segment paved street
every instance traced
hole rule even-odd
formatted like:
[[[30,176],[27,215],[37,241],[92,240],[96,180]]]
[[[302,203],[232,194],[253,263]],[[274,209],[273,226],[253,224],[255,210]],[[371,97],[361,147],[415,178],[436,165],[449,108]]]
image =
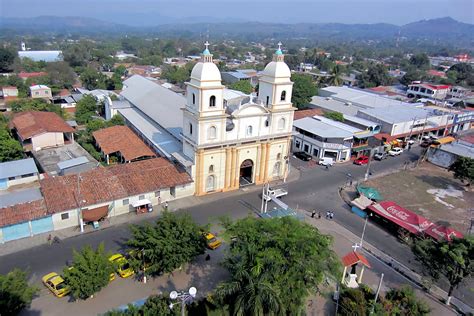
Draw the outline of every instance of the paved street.
[[[345,227],[356,235],[361,235],[363,224],[363,219],[349,212],[347,207],[338,196],[338,188],[346,182],[346,174],[351,173],[354,180],[362,178],[367,167],[348,164],[334,166],[328,170],[319,166],[311,168],[306,167],[304,163],[295,160],[292,164],[301,170],[301,177],[296,181],[288,182],[287,187],[290,194],[282,199],[292,207],[305,210],[317,209],[323,212],[329,208],[335,212],[335,221]],[[32,280],[36,281],[43,275],[52,271],[60,271],[67,260],[71,259],[72,249],[78,249],[87,244],[95,246],[103,241],[109,251],[117,251],[123,248],[124,243],[129,237],[128,225],[124,224],[87,234],[65,239],[59,244],[51,245],[43,245],[0,257],[0,273],[5,273],[15,267],[29,268],[32,274]],[[232,192],[198,198],[193,197],[184,202],[178,201],[169,204],[171,208],[184,208],[178,212],[188,212],[198,223],[217,222],[219,216],[227,215],[235,219],[244,217],[252,211],[259,209],[261,201],[259,197],[260,190],[254,187],[250,187],[236,192]],[[408,247],[398,242],[396,238],[377,226],[369,224],[367,228],[365,240],[407,266],[413,267],[417,266]],[[404,153],[399,157],[393,157],[381,162],[376,161],[372,163],[371,168],[374,176],[400,167],[408,160],[415,161],[418,157],[419,149],[415,148],[410,152]],[[387,268],[387,275],[393,277],[399,274]],[[155,216],[146,220],[156,218],[156,213]]]

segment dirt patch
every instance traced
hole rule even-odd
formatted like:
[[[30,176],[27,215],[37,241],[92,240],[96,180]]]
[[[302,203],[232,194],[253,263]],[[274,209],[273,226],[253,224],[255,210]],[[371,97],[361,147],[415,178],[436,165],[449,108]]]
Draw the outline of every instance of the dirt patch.
[[[445,170],[429,164],[424,164],[417,168],[410,170],[405,170],[385,176],[367,181],[367,185],[377,188],[381,193],[385,200],[391,200],[404,207],[426,217],[432,221],[439,224],[448,224],[461,232],[465,233],[469,227],[470,219],[470,209],[474,203],[474,193],[465,189],[467,188],[454,178],[451,173]]]

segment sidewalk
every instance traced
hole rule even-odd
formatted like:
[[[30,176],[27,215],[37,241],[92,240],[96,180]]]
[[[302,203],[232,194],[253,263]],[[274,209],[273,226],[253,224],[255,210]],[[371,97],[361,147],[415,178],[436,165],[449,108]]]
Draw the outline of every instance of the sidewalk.
[[[386,265],[388,269],[393,269],[393,273],[398,274],[407,279],[405,283],[411,285],[415,290],[417,296],[424,298],[432,310],[431,315],[456,315],[457,313],[449,307],[439,301],[447,298],[447,293],[433,285],[429,294],[419,288],[421,277],[399,263],[381,251],[364,241],[363,249],[370,262],[379,261]],[[334,237],[333,244],[333,249],[340,258],[352,250],[352,246],[357,242],[360,242],[360,236],[357,236],[334,221],[323,219],[314,219],[309,216],[310,212],[305,212],[305,221],[314,226],[322,233],[330,235]],[[374,271],[370,269],[366,269],[363,278],[363,282],[375,290],[378,285],[380,276]],[[398,287],[403,284],[387,281],[388,277],[384,282],[382,288],[382,293],[391,287]],[[463,302],[455,301],[454,297],[451,303],[457,305]],[[464,304],[464,308],[470,308]],[[392,263],[392,267],[387,263]],[[415,285],[410,283],[411,280]]]
[[[154,212],[137,215],[135,212],[108,218],[100,224],[100,228],[96,229],[87,224],[84,228],[84,233],[81,233],[79,227],[72,227],[60,230],[45,233],[0,244],[0,256],[2,256],[43,245],[48,243],[48,235],[57,236],[60,240],[84,234],[87,234],[112,227],[127,224],[134,224],[146,221],[154,221],[160,216],[163,209],[163,205],[153,205]],[[218,200],[230,196],[238,196],[250,192],[262,190],[261,186],[252,186],[244,187],[236,191],[232,191],[224,193],[212,194],[199,197],[193,196],[186,197],[171,201],[169,201],[169,211],[184,210],[194,205],[203,204]],[[288,177],[286,183],[296,181],[300,176],[300,171],[294,168]],[[279,186],[284,185],[283,180],[271,182],[273,186]]]

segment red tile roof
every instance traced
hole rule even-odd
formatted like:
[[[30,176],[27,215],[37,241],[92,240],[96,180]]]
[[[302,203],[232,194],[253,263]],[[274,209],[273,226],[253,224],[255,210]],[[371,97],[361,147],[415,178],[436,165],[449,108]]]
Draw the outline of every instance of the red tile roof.
[[[85,172],[80,175],[80,196],[78,199],[78,175],[71,175],[54,177],[40,180],[41,190],[45,199],[47,207],[50,212],[59,212],[72,209],[77,208],[79,200],[83,201],[80,205],[85,206],[102,203],[137,195],[156,191],[163,189],[191,183],[193,179],[185,172],[179,170],[167,160],[163,158],[151,159],[108,167],[95,169]]]
[[[93,136],[103,153],[108,154],[120,152],[127,162],[142,157],[155,157],[154,153],[128,126],[114,126],[93,132]]]
[[[49,75],[45,72],[20,72],[17,76],[23,79],[25,79],[35,77],[39,77]]]
[[[45,203],[43,199],[39,200],[18,204],[11,206],[0,208],[0,227],[24,222],[47,216],[48,214]]]
[[[296,120],[307,117],[311,117],[317,115],[323,115],[324,113],[321,109],[317,108],[319,109],[313,109],[299,110],[294,112],[294,120]]]
[[[433,76],[445,78],[446,77],[446,73],[445,73],[441,71],[433,70],[429,70],[427,73],[428,75]]]
[[[369,268],[371,267],[367,259],[361,254],[355,251],[353,251],[342,258],[342,262],[345,267],[348,267],[360,262]]]
[[[10,128],[15,128],[20,136],[23,140],[28,139],[36,135],[42,134],[48,132],[74,132],[71,126],[68,125],[60,116],[55,113],[51,112],[31,111],[16,113],[13,117],[10,123]]]

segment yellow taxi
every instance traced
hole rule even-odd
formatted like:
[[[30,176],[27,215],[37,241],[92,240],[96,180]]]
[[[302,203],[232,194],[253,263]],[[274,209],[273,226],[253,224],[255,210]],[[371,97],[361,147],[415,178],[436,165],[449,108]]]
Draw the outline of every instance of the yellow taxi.
[[[63,278],[58,274],[54,272],[52,272],[42,277],[42,281],[43,283],[57,298],[63,297],[68,294],[70,293],[70,289],[66,284]]]
[[[217,240],[216,236],[209,232],[208,233],[204,233],[204,237],[206,238],[207,246],[208,248],[213,250],[216,249],[221,246],[222,242],[218,239]]]
[[[127,259],[121,254],[115,254],[109,257],[109,261],[113,263],[117,270],[116,270],[119,275],[123,278],[126,278],[131,276],[135,273],[134,272],[129,263]]]

